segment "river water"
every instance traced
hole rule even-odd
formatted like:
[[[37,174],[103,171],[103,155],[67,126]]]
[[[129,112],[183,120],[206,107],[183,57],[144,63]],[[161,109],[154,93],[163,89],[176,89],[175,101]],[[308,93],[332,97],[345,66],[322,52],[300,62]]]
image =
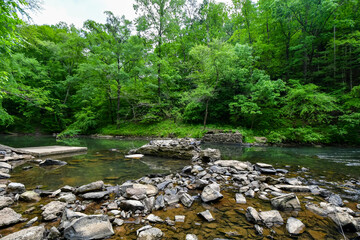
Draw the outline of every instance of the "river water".
[[[61,167],[42,168],[32,163],[27,163],[18,167],[13,170],[11,180],[21,182],[31,188],[41,185],[45,189],[56,189],[65,185],[77,186],[98,180],[113,184],[120,184],[127,180],[136,179],[148,174],[174,172],[189,164],[190,161],[151,157],[145,157],[140,160],[129,160],[124,157],[130,149],[135,148],[147,143],[147,140],[128,140],[80,138],[57,142],[55,138],[48,136],[16,136],[0,135],[0,143],[14,147],[24,147],[54,145],[81,146],[89,147],[87,154],[58,158],[69,163]],[[341,181],[347,179],[360,179],[360,148],[330,147],[244,147],[237,144],[203,144],[203,148],[209,147],[220,149],[223,159],[233,159],[255,163],[260,162],[272,164],[276,168],[284,168],[297,171],[304,167],[309,169],[309,174],[315,179],[324,179],[330,181]],[[22,170],[27,166],[33,166],[28,170]]]

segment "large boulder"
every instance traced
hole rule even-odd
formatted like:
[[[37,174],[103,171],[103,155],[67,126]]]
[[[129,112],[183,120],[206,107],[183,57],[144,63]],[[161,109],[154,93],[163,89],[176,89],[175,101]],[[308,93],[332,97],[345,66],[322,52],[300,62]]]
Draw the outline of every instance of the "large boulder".
[[[190,138],[186,139],[162,140],[154,140],[147,144],[137,149],[134,149],[129,152],[129,154],[141,154],[153,156],[165,157],[181,159],[185,159],[189,160],[198,155],[201,151],[199,146],[199,142],[195,139]]]
[[[266,226],[270,227],[276,224],[282,225],[284,223],[283,219],[280,214],[279,211],[275,210],[272,210],[268,211],[264,211],[259,213],[259,216],[262,221]]]
[[[33,191],[27,191],[23,193],[20,196],[20,200],[27,202],[37,202],[41,200],[41,198],[39,194]]]
[[[206,202],[216,201],[223,198],[223,196],[220,192],[220,187],[218,184],[214,183],[209,185],[204,188],[201,194],[201,198],[203,202],[208,203]]]
[[[140,210],[140,211],[144,210],[145,207],[143,203],[139,201],[135,200],[123,200],[125,201],[121,201],[120,206],[120,208],[126,210],[126,211],[130,210],[133,211]]]
[[[90,215],[81,217],[72,221],[70,225],[67,226],[64,230],[64,237],[67,239],[83,239],[83,240],[87,239],[91,240],[92,239],[101,239],[106,238],[113,235],[114,233],[112,226],[107,216],[103,215]]]
[[[9,183],[6,190],[8,191],[6,192],[15,193],[22,193],[26,191],[25,189],[25,185],[21,183],[17,183],[14,182],[10,183]]]
[[[67,204],[63,202],[57,201],[53,201],[43,207],[42,206],[43,213],[42,211],[43,220],[48,221],[54,220],[55,219],[59,216],[61,215]]]
[[[41,240],[45,239],[44,237],[45,231],[45,227],[43,226],[36,226],[28,228],[27,228],[14,233],[8,235],[0,239],[3,240]]]
[[[18,222],[22,221],[22,217],[21,214],[16,213],[13,209],[9,208],[5,208],[1,210],[0,211],[0,227],[3,227],[18,223]]]
[[[89,184],[83,185],[79,187],[76,189],[76,193],[85,193],[93,191],[100,191],[102,190],[104,186],[104,182],[102,181],[95,181],[97,182],[93,182]]]
[[[200,159],[204,162],[213,162],[221,159],[221,153],[219,149],[216,149],[208,148],[206,149],[201,151],[199,155]]]
[[[296,210],[295,211],[301,210],[301,206],[299,201],[297,197],[294,193],[289,193],[291,194],[282,195],[278,197],[271,199],[271,203],[273,207],[279,210],[288,211]]]

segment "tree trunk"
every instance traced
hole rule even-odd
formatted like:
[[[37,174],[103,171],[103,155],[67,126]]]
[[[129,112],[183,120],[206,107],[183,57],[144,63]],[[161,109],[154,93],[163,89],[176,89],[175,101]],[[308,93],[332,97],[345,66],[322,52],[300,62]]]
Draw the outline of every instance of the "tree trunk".
[[[203,128],[205,131],[207,121],[208,113],[208,109],[209,97],[206,101],[206,106],[204,118],[204,128]]]
[[[336,75],[336,42],[335,44],[336,36],[336,28],[334,24],[333,31],[333,42],[334,40],[333,49],[334,53],[333,62],[334,66],[333,71],[333,77],[335,81]]]

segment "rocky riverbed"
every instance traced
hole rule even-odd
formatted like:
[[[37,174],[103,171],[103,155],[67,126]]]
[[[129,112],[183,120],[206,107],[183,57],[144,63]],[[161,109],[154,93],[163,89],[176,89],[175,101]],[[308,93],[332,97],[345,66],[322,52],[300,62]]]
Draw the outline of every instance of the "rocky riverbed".
[[[298,176],[308,170],[303,168],[299,172],[290,172],[285,169],[277,169],[270,165],[261,163],[254,164],[232,160],[222,160],[217,151],[208,150],[204,160],[198,152],[193,157],[193,164],[185,167],[177,173],[166,175],[150,175],[114,186],[98,181],[81,186],[65,186],[51,192],[39,189],[29,189],[23,184],[4,180],[0,186],[0,232],[4,239],[135,239],[285,239],[291,238],[304,239],[352,239],[359,238],[360,226],[360,206],[357,197],[346,201],[333,191],[323,188],[320,183]],[[359,179],[353,179],[337,185],[345,185],[348,191],[358,191],[360,187]],[[198,148],[188,147],[192,151]],[[166,148],[172,144],[166,143]]]

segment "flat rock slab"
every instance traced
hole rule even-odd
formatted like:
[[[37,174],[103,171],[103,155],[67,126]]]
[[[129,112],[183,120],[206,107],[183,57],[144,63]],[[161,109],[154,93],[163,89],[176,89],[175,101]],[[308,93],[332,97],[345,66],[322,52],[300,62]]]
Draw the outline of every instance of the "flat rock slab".
[[[40,240],[44,239],[45,227],[43,226],[35,226],[33,227],[27,228],[11,234],[0,239],[4,240]]]
[[[82,152],[86,152],[87,151],[87,147],[78,147],[60,146],[44,146],[40,147],[35,147],[21,148],[17,149],[28,153],[34,156],[39,157],[53,155],[58,155],[65,154]]]

